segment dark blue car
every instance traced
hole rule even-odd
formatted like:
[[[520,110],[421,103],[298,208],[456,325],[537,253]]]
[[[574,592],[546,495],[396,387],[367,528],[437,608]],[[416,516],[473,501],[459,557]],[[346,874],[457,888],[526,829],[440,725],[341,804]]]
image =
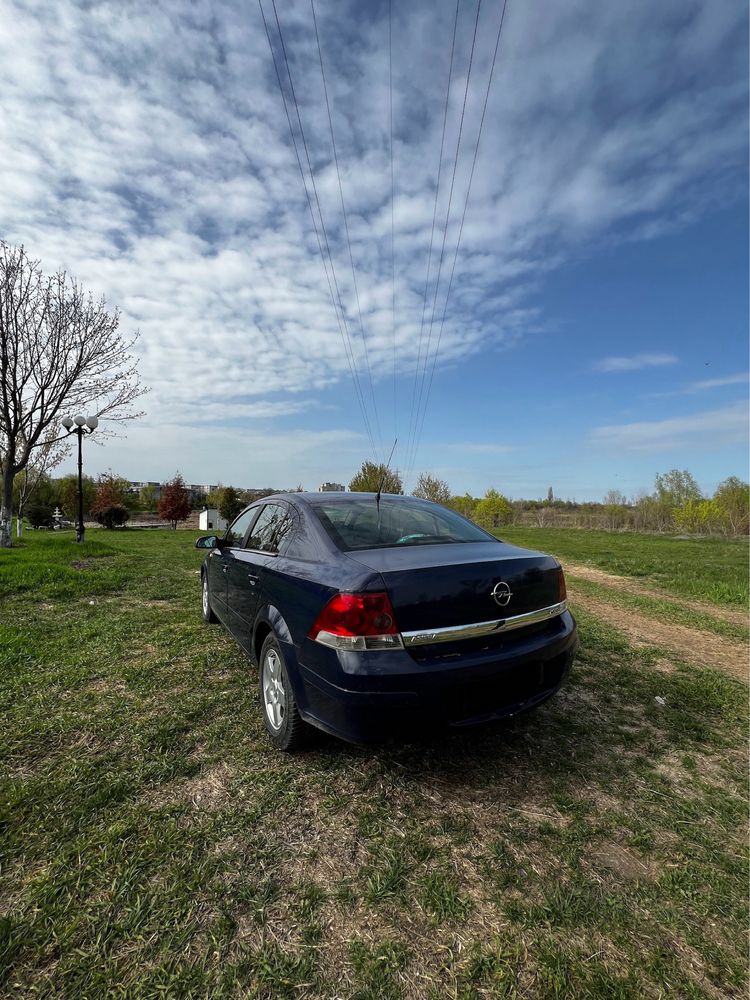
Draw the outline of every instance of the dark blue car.
[[[454,511],[414,497],[357,493],[298,493],[269,496],[244,509],[221,538],[211,535],[200,538],[195,546],[210,550],[202,566],[203,616],[208,623],[219,619],[257,663],[265,724],[274,745],[287,751],[303,746],[311,725],[352,742],[377,742],[441,725],[462,726],[515,714],[549,699],[568,673],[577,647],[576,624],[567,608],[564,576],[557,559],[500,541]]]

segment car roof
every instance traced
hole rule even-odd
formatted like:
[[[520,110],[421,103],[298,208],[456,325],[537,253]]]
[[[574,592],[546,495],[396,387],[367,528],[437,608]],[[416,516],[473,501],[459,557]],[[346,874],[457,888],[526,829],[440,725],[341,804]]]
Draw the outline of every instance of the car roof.
[[[344,504],[364,501],[375,502],[378,495],[374,492],[344,491],[340,492],[320,492],[296,494],[300,498],[313,506],[332,502],[336,504]],[[401,494],[393,494],[382,492],[380,496],[380,501],[405,500],[419,503],[423,502],[418,498]]]
[[[281,500],[297,502],[313,506],[331,502],[338,504],[343,504],[368,500],[374,504],[377,496],[375,492],[344,491],[330,492],[307,492],[292,491],[288,492],[280,492],[259,498],[246,505],[249,507]],[[430,502],[410,495],[381,493],[380,501],[404,500],[419,504],[424,504]]]

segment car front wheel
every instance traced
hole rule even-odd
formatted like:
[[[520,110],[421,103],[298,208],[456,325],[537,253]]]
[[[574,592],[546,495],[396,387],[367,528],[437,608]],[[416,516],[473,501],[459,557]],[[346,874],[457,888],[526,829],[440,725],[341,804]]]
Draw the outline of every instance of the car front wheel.
[[[217,623],[218,619],[214,613],[211,607],[208,577],[207,572],[202,572],[202,617],[204,622],[211,624]]]
[[[274,633],[269,633],[264,642],[261,651],[259,677],[261,702],[265,727],[274,746],[285,751],[292,752],[302,748],[308,742],[309,728],[300,716],[289,679],[282,652]]]

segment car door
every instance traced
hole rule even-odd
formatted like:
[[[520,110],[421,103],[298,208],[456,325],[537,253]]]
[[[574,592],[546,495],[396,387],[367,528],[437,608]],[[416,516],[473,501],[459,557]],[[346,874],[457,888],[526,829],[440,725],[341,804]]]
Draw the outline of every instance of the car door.
[[[277,559],[279,549],[287,535],[291,524],[291,514],[287,504],[274,502],[265,504],[253,523],[241,549],[232,549],[227,576],[228,587],[227,594],[228,610],[233,622],[232,629],[241,643],[250,651],[254,621],[263,590],[264,571]]]
[[[235,563],[235,553],[241,549],[249,529],[260,512],[261,506],[256,506],[243,511],[226,530],[221,548],[213,551],[211,556],[210,573],[212,598],[220,600],[224,612],[222,619],[233,634],[238,633],[228,605],[229,585]]]

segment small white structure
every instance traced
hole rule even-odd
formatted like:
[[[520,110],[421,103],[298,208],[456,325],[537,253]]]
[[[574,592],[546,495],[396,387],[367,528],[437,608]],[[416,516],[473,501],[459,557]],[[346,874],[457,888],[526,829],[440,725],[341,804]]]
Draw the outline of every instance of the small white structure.
[[[225,531],[227,527],[227,523],[220,515],[218,509],[206,508],[199,512],[199,530],[212,532],[216,533]]]

